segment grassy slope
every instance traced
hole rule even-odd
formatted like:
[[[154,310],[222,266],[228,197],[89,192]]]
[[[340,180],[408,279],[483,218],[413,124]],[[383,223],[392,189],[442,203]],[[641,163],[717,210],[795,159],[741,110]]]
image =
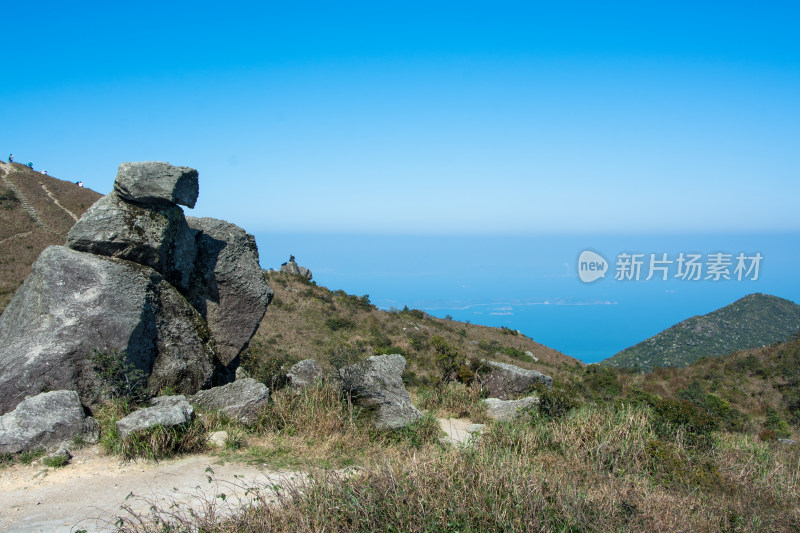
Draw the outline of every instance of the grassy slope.
[[[514,331],[434,318],[417,310],[405,312],[390,312],[379,310],[362,298],[331,290],[306,281],[302,278],[276,272],[267,272],[267,279],[276,294],[251,344],[249,354],[260,361],[270,360],[276,363],[291,363],[308,358],[315,359],[326,367],[337,367],[374,354],[401,353],[407,357],[406,379],[407,383],[427,383],[435,377],[435,353],[430,341],[438,335],[468,359],[486,358],[540,371],[556,378],[569,374],[565,367],[584,366],[579,361],[540,344]],[[525,351],[532,352],[538,362],[525,355]]]
[[[703,357],[717,357],[741,350],[765,346],[785,340],[800,330],[800,305],[778,297],[756,293],[747,296],[731,304],[706,315],[692,317],[644,341],[622,351],[601,363],[605,366],[636,368],[646,371],[659,367],[685,366]]]
[[[7,175],[1,176],[15,185],[36,212],[44,226],[37,224],[23,207],[19,197],[10,190],[4,181],[0,181],[0,221],[0,314],[29,273],[31,266],[38,256],[47,246],[64,243],[67,233],[75,221],[64,209],[79,217],[102,196],[91,190],[79,187],[73,183],[57,179],[32,170],[23,165],[13,164],[14,170]],[[59,207],[47,193],[47,190],[63,207]]]

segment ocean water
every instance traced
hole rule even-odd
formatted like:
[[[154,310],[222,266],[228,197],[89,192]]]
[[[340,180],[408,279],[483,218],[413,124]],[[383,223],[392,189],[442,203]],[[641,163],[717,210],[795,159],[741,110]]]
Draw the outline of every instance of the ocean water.
[[[318,284],[360,295],[368,294],[373,303],[384,309],[408,307],[422,309],[437,317],[451,316],[456,320],[515,329],[541,343],[588,363],[600,361],[688,317],[708,313],[750,293],[762,292],[799,302],[800,234],[743,235],[666,235],[658,236],[626,235],[580,236],[575,235],[479,236],[409,236],[276,234],[256,233],[262,268],[277,268],[293,253],[298,263],[311,269]],[[583,250],[591,250],[607,260],[606,276],[588,284],[578,279],[578,258]],[[701,280],[677,278],[679,254],[700,254]],[[639,279],[615,279],[622,254],[642,254]],[[731,279],[705,279],[717,253],[732,264],[719,266]],[[742,280],[737,280],[736,256],[743,254],[745,267],[752,267],[752,258],[760,254],[757,280],[754,270],[742,272]],[[661,261],[665,252],[668,263],[654,263],[666,270],[668,280],[663,282],[661,269],[648,281],[650,254]]]

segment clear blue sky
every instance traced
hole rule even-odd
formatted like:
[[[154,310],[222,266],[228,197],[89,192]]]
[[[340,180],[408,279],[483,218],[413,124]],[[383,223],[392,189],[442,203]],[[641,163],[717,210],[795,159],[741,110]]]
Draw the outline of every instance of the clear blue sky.
[[[194,214],[228,219],[253,232],[414,233],[800,232],[800,35],[797,3],[650,3],[562,2],[556,7],[529,2],[28,2],[5,2],[2,11],[2,77],[0,81],[0,149],[61,179],[82,180],[95,191],[108,192],[121,161],[162,160],[199,169],[202,193]]]

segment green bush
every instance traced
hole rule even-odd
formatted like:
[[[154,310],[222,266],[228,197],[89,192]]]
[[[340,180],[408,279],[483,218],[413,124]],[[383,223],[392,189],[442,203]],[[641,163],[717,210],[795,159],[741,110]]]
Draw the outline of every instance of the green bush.
[[[290,367],[298,361],[296,357],[289,354],[280,348],[269,347],[259,342],[254,342],[240,357],[240,366],[253,378],[267,385],[271,391],[279,390],[288,384],[287,372]]]
[[[436,353],[435,362],[437,368],[439,372],[438,376],[441,383],[445,384],[452,381],[458,380],[460,375],[465,375],[463,369],[467,364],[465,356],[460,353],[455,346],[451,345],[442,336],[434,336],[429,343]],[[462,370],[461,374],[458,372]]]
[[[63,467],[69,464],[69,458],[65,455],[55,455],[43,458],[42,463],[46,466],[53,468],[58,468]]]
[[[337,317],[325,319],[325,324],[331,331],[346,330],[350,330],[355,329],[356,325],[352,320],[345,318]]]
[[[100,382],[98,393],[101,398],[112,399],[120,398],[133,403],[143,402],[148,396],[146,388],[147,380],[145,373],[128,360],[126,353],[115,350],[95,350],[90,358],[95,372]]]
[[[772,407],[768,407],[766,411],[764,429],[774,432],[776,438],[789,438],[791,435],[788,425],[780,416],[780,415],[776,409]]]
[[[571,385],[567,385],[558,383],[549,389],[541,385],[537,386],[535,390],[539,398],[539,403],[535,410],[543,417],[551,420],[561,418],[569,412],[581,405],[575,388]]]

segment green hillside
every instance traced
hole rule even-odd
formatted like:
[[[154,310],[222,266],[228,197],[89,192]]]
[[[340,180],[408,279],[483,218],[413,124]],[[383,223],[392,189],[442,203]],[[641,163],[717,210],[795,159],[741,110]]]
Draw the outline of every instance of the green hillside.
[[[760,347],[784,341],[800,330],[800,306],[791,301],[774,296],[755,293],[706,315],[692,317],[677,324],[646,340],[623,350],[600,364],[614,367],[639,369],[646,372],[659,367],[684,367],[704,357],[719,357],[736,351]]]

